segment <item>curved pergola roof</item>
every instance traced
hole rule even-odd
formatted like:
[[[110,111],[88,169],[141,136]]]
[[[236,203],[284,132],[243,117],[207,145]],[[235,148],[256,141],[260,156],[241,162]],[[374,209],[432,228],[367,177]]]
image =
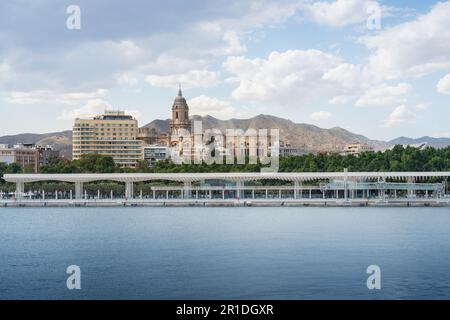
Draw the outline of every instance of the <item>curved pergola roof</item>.
[[[161,180],[183,182],[194,182],[204,180],[250,181],[268,179],[291,181],[308,181],[320,179],[380,179],[393,178],[403,180],[407,180],[412,178],[419,180],[429,178],[439,178],[450,177],[450,172],[312,172],[288,173],[284,172],[270,173],[260,173],[256,172],[248,173],[235,172],[225,173],[220,172],[218,173],[115,173],[93,174],[5,174],[3,178],[6,182],[25,183],[43,181],[57,181],[74,183],[79,182],[83,183],[97,181],[140,182],[144,181]]]

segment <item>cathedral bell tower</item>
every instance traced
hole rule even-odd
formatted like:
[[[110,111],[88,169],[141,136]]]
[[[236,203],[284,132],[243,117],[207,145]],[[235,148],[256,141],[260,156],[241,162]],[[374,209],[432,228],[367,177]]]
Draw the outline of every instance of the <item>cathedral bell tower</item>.
[[[175,99],[172,108],[172,119],[170,123],[170,130],[172,133],[180,129],[184,129],[190,132],[191,128],[191,124],[189,118],[189,108],[185,99],[182,94],[181,86],[180,84],[178,95]]]

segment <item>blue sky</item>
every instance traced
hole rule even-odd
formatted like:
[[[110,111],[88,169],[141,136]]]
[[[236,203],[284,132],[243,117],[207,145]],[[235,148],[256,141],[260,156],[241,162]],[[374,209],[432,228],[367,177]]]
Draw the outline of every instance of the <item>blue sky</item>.
[[[85,117],[100,113],[106,108],[124,109],[136,116],[142,126],[154,119],[170,117],[170,108],[180,82],[191,109],[191,114],[208,114],[222,119],[251,117],[262,113],[291,119],[295,122],[310,123],[326,128],[339,126],[374,139],[388,140],[400,136],[450,136],[450,1],[436,2],[429,1],[309,0],[187,1],[51,0],[29,1],[16,0],[0,2],[0,135],[33,132],[39,133],[70,129],[75,117]],[[66,12],[68,5],[77,5],[80,9],[81,29],[69,30],[65,21],[71,16]]]

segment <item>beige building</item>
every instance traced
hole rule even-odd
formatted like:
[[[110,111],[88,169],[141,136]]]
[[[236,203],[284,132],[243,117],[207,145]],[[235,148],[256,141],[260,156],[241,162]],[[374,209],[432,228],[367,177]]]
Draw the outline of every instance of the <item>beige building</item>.
[[[143,152],[143,141],[137,140],[138,130],[138,122],[131,115],[127,115],[122,111],[105,111],[105,114],[97,116],[92,119],[76,119],[73,129],[73,159],[78,159],[85,154],[99,154],[112,157],[118,166],[127,167],[135,167],[139,161],[144,159]]]
[[[19,165],[23,168],[31,168],[35,173],[39,173],[39,150],[30,144],[19,144],[14,146],[4,145],[0,145],[0,162],[8,164],[15,163]]]
[[[354,144],[345,145],[343,154],[346,155],[356,155],[362,153],[362,152],[373,151],[373,149],[370,145],[363,143],[352,143]]]

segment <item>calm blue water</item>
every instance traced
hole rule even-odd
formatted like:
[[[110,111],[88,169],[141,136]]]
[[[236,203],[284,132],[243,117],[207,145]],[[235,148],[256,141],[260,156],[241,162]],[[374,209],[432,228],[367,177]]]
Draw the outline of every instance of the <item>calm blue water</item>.
[[[297,208],[16,208],[0,208],[0,298],[62,299],[136,299],[355,299],[450,299],[450,208]],[[366,267],[373,264],[381,266],[382,290],[370,292],[366,286]],[[66,289],[66,267],[73,264],[81,266],[81,291]]]

